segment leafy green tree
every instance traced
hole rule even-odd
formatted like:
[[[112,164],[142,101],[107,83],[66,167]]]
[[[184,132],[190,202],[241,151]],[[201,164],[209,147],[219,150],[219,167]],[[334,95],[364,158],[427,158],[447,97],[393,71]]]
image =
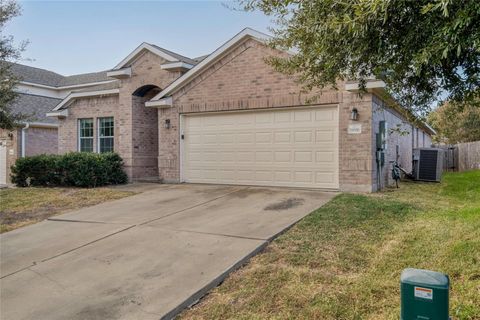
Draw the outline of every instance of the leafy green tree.
[[[14,1],[8,1],[0,0],[0,128],[7,129],[12,129],[20,121],[27,117],[24,115],[12,112],[11,107],[10,107],[17,95],[14,91],[15,86],[17,85],[18,81],[11,71],[11,62],[20,58],[21,53],[27,44],[22,42],[17,48],[13,43],[13,37],[4,34],[4,27],[7,22],[20,14],[20,6]]]
[[[337,80],[359,80],[363,88],[367,79],[373,77],[384,80],[390,93],[403,105],[422,115],[440,95],[456,101],[474,99],[480,84],[480,1],[474,0],[284,0],[237,0],[243,10],[259,10],[274,18],[275,26],[271,29],[274,35],[273,46],[285,49],[294,49],[299,53],[289,58],[271,58],[270,62],[277,70],[298,75],[307,89],[335,85]]]
[[[429,114],[428,121],[437,132],[437,135],[433,138],[438,142],[452,144],[463,142],[480,141],[480,99],[478,100],[466,103],[452,102],[446,102],[441,105],[435,110]]]

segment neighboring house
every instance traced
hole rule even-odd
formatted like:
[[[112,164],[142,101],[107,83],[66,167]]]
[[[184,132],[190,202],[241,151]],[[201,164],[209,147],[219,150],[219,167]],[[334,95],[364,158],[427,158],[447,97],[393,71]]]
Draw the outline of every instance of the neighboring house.
[[[358,95],[358,83],[338,83],[339,90],[328,89],[305,94],[293,77],[276,72],[264,61],[267,56],[288,54],[274,50],[265,45],[266,35],[250,29],[245,29],[209,55],[200,58],[192,59],[144,42],[107,74],[114,82],[73,92],[64,98],[48,115],[59,119],[59,152],[80,151],[99,152],[116,151],[124,158],[126,170],[131,180],[152,178],[174,183],[183,182],[320,188],[348,191],[374,191],[388,182],[393,161],[398,157],[400,163],[407,171],[412,169],[412,148],[419,146],[430,146],[430,136],[433,132],[426,124],[414,125],[408,121],[412,118],[389,97],[382,82],[373,80],[367,83],[368,93]],[[378,180],[376,160],[376,136],[382,120],[387,122],[389,128],[401,127],[401,132],[387,130],[385,161]],[[355,110],[358,116],[356,120],[351,118]]]
[[[50,71],[18,64],[12,64],[11,69],[13,73],[20,81],[16,89],[18,96],[10,109],[15,113],[20,113],[27,116],[27,120],[13,130],[0,129],[0,184],[10,183],[10,168],[19,157],[29,156],[41,154],[58,154],[58,121],[54,118],[45,116],[72,91],[108,83],[114,80],[107,77],[106,72],[93,73],[70,76],[64,76]]]

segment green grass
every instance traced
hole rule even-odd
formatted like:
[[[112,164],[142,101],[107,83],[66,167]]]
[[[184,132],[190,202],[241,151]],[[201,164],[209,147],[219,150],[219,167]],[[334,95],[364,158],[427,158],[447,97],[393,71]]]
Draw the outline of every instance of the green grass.
[[[215,289],[197,305],[181,315],[182,319],[399,319],[399,279],[401,271],[408,267],[431,269],[449,274],[452,284],[450,297],[451,305],[450,312],[453,319],[480,319],[480,170],[461,173],[446,173],[441,184],[431,183],[402,183],[400,189],[369,195],[342,194],[323,207],[312,213],[283,235],[271,243],[263,253],[255,257],[246,266],[229,276],[222,285]]]
[[[0,190],[0,233],[6,232],[27,225],[41,221],[49,217],[66,211],[96,204],[107,201],[121,198],[135,194],[134,192],[123,191],[107,188],[82,189],[78,188],[48,188],[33,187],[29,188],[22,188],[4,189]]]

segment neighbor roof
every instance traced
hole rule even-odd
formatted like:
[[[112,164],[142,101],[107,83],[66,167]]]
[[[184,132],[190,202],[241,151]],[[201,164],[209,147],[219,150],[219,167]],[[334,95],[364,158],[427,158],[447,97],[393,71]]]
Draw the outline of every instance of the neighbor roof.
[[[108,81],[114,80],[106,76],[108,75],[106,71],[66,76],[47,70],[15,63],[12,63],[11,70],[14,75],[21,81],[55,87],[71,86],[89,83]]]
[[[35,122],[56,124],[57,120],[46,116],[47,112],[53,109],[61,100],[53,98],[35,95],[27,94],[18,94],[17,98],[14,101],[11,106],[11,109],[14,114],[23,114],[29,116],[24,122]]]

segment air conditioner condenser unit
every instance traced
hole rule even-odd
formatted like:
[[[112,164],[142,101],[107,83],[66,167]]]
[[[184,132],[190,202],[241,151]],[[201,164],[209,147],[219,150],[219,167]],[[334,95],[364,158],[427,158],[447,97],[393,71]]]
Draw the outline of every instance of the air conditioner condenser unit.
[[[443,169],[443,150],[436,148],[418,148],[413,150],[413,172],[415,180],[440,182]]]

